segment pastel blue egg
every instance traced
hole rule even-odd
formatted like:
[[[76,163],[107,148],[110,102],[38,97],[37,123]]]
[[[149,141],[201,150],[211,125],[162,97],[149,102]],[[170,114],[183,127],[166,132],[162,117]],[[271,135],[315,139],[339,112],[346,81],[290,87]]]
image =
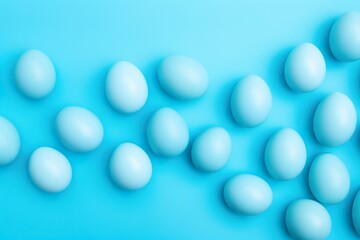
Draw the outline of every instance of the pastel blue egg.
[[[307,156],[307,152],[305,144],[302,138],[294,129],[288,128],[283,128],[274,134],[269,140],[266,146],[265,153],[265,165],[267,170],[272,177],[279,180],[289,180],[294,178],[298,176],[302,171],[305,165]]]
[[[69,149],[76,152],[85,152],[93,150],[97,148],[101,143],[104,135],[103,130],[102,124],[98,118],[95,114],[86,109],[81,107],[71,106],[63,109],[59,112],[56,118],[56,127],[59,138],[63,145]]]
[[[237,84],[232,93],[231,100],[231,108],[232,114],[235,120],[239,125],[247,127],[253,127],[258,125],[265,121],[269,114],[271,109],[272,103],[272,96],[269,88],[265,81],[261,78],[255,75],[250,75],[240,80]]]
[[[288,85],[292,90],[300,92],[306,92],[311,91],[319,87],[323,81],[325,77],[326,71],[326,66],[324,58],[322,54],[318,48],[314,45],[310,43],[305,43],[298,46],[291,51],[285,63],[284,71],[285,79]]]
[[[119,145],[113,153],[111,157],[109,167],[110,171],[110,175],[115,183],[119,186],[129,190],[136,190],[144,187],[149,182],[152,175],[152,165],[150,160],[148,156],[144,150],[138,146],[132,143],[127,142]]]
[[[350,177],[347,169],[343,162],[336,156],[332,154],[327,153],[325,154],[321,154],[314,159],[310,168],[308,182],[309,180],[309,186],[314,196],[321,202],[325,204],[335,204],[340,202],[345,199],[349,191],[350,185]]]
[[[353,203],[352,214],[353,223],[356,230],[359,235],[360,235],[360,192],[359,190],[355,198]]]
[[[237,213],[248,214],[258,214],[263,212],[269,208],[272,202],[273,196],[272,191],[270,187],[266,181],[259,177],[255,175],[249,174],[241,174],[234,177],[227,181],[224,187],[224,199],[230,209]]]
[[[333,54],[338,60],[343,61],[352,61],[360,59],[360,36],[359,32],[360,26],[360,13],[352,11],[353,12],[347,12],[337,19],[332,28],[330,32],[329,41],[330,47]]]
[[[20,137],[18,132],[16,128],[10,121],[5,118],[1,116],[0,117],[0,165],[5,165],[10,163],[15,160],[18,155],[20,148]]]
[[[21,92],[26,96],[30,98],[37,99],[43,98],[49,94],[53,89],[55,85],[56,77],[55,69],[53,64],[47,55],[42,52],[38,50],[33,49],[25,52],[20,58],[17,63],[15,71],[15,80],[18,87]]]
[[[158,79],[160,84],[165,91],[171,96],[178,99],[184,100],[188,100],[198,98],[205,94],[208,88],[208,76],[207,72],[203,66],[197,61],[192,58],[185,56],[175,55],[166,58],[163,60],[158,69]]]
[[[109,102],[117,111],[124,113],[131,113],[135,112],[139,110],[143,107],[147,100],[148,96],[148,88],[147,83],[143,75],[139,69],[131,63],[126,61],[122,61],[113,65],[109,72],[107,76],[106,83],[106,95]]]
[[[315,201],[308,199],[300,199],[302,200],[297,200],[290,204],[286,212],[286,225],[288,230],[290,234],[294,239],[305,240],[315,240],[326,239],[331,232],[332,224],[330,216],[326,209],[322,205]]]
[[[319,104],[315,112],[313,122],[313,127],[314,133],[317,139],[321,144],[332,147],[340,145],[346,143],[350,139],[354,132],[356,127],[357,121],[357,117],[356,110],[352,101],[345,95],[336,91],[335,93],[331,94],[322,100]]]
[[[55,149],[48,147],[40,147],[32,153],[29,162],[29,173],[32,180],[35,185],[44,191],[53,193],[60,192],[67,188],[71,181],[72,177],[72,169],[70,164],[67,158],[61,153]]]
[[[230,136],[228,132],[224,128],[218,127],[213,127],[208,129],[204,132],[197,136],[192,146],[191,153],[191,158],[194,165],[197,169],[204,171],[210,172],[217,171],[224,167],[230,158],[232,145]]]
[[[174,157],[181,154],[186,148],[188,144],[189,140],[189,133],[187,125],[183,118],[174,110],[170,108],[166,107],[158,110],[153,114],[148,123],[147,130],[147,136],[148,144],[155,154],[165,157]]]

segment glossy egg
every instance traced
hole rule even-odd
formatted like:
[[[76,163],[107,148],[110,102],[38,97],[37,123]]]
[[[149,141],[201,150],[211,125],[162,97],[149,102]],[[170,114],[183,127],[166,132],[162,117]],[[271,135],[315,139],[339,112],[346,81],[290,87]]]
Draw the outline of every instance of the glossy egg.
[[[106,83],[106,95],[108,100],[113,107],[120,112],[125,113],[131,113],[135,112],[139,110],[143,107],[147,100],[148,96],[148,88],[147,83],[143,75],[139,69],[131,63],[125,61],[121,61],[113,65],[109,72],[107,76]]]
[[[35,185],[44,191],[54,193],[62,191],[70,184],[72,177],[72,169],[70,164],[67,158],[63,154],[56,150],[52,148],[48,147],[40,147],[32,153],[29,162],[29,173],[32,180]]]
[[[208,129],[196,137],[192,146],[191,151],[191,158],[194,165],[198,170],[206,171],[211,172],[219,170],[225,166],[228,161],[230,157],[232,145],[230,136],[228,132],[224,128],[218,127],[213,127]]]
[[[294,239],[305,240],[311,240],[326,239],[331,232],[332,224],[330,216],[326,209],[322,205],[315,201],[308,199],[300,199],[302,200],[297,200],[290,204],[286,212],[286,225],[289,232]]]
[[[237,213],[248,214],[258,214],[263,212],[269,208],[272,202],[273,196],[272,191],[270,187],[266,181],[259,177],[251,174],[241,174],[234,177],[227,181],[224,187],[224,199],[230,209]]]
[[[253,127],[258,125],[265,121],[269,114],[271,109],[272,103],[272,96],[269,88],[265,81],[261,78],[255,75],[250,75],[240,80],[237,84],[235,88],[232,93],[231,100],[231,108],[232,114],[235,120],[239,125],[247,127]]]
[[[345,199],[349,191],[350,185],[350,177],[347,169],[343,162],[336,156],[332,154],[327,153],[317,156],[313,161],[309,173],[309,186],[314,196],[321,202],[325,204],[335,204],[340,202]]]
[[[15,80],[18,87],[21,92],[26,96],[30,98],[37,99],[43,98],[49,94],[53,89],[55,85],[56,77],[55,69],[53,64],[47,55],[42,52],[38,50],[33,49],[25,52],[19,59],[16,66],[15,73]]]
[[[324,58],[322,54],[318,48],[314,45],[310,43],[305,43],[298,46],[291,51],[285,63],[284,71],[285,79],[288,85],[292,90],[300,92],[306,92],[311,91],[315,89],[320,86],[323,81],[325,77],[326,71],[326,66]]]
[[[353,12],[348,12],[344,14],[336,20],[330,32],[329,43],[331,50],[333,54],[338,60],[343,61],[352,61],[360,59],[360,36],[359,32],[360,26],[360,12],[351,11]]]
[[[135,144],[127,142],[119,145],[113,153],[110,160],[109,167],[110,171],[110,175],[115,183],[119,186],[129,190],[136,190],[142,188],[149,182],[152,175],[152,165],[150,159],[144,150]]]
[[[302,138],[294,129],[288,128],[283,128],[274,134],[269,140],[266,146],[265,153],[265,165],[267,170],[272,177],[279,180],[289,180],[294,178],[298,176],[302,171],[306,163],[307,153],[305,144]]]
[[[56,118],[56,127],[59,138],[63,145],[69,149],[73,151],[80,152],[85,152],[93,150],[98,147],[101,143],[103,138],[103,128],[102,124],[98,118],[95,114],[86,109],[81,107],[71,106],[63,109],[59,112]]]
[[[336,91],[335,93],[331,94],[322,100],[319,104],[315,112],[313,122],[313,127],[314,133],[317,139],[321,144],[332,147],[340,145],[346,143],[350,139],[354,132],[356,127],[357,121],[357,117],[356,110],[352,101],[345,95]]]
[[[189,140],[189,133],[187,125],[183,118],[174,110],[170,108],[166,107],[158,110],[152,115],[148,123],[147,128],[147,136],[148,144],[155,154],[165,157],[173,157],[181,154],[186,148],[188,144]]]
[[[0,165],[5,165],[10,163],[15,160],[18,155],[20,147],[20,139],[19,134],[15,126],[7,119],[1,116],[0,117]]]
[[[208,88],[208,76],[207,72],[203,66],[199,62],[192,58],[185,56],[178,55],[174,55],[166,58],[162,61],[158,69],[158,79],[160,84],[165,91],[171,96],[178,99],[183,100],[188,100],[198,98],[205,94]]]
[[[360,192],[359,190],[354,200],[352,210],[352,217],[354,226],[358,234],[360,235]]]

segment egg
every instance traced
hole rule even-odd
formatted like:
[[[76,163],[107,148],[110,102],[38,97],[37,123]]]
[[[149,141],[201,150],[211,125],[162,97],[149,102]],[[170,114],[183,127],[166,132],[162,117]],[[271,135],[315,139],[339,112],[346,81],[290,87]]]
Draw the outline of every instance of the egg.
[[[269,114],[271,109],[272,103],[272,96],[269,88],[265,81],[261,78],[255,75],[250,75],[240,80],[237,84],[232,93],[231,98],[231,111],[234,118],[237,123],[242,126],[249,127],[253,127],[258,125],[265,121]]]
[[[5,165],[10,163],[15,160],[19,153],[20,147],[20,137],[18,132],[16,128],[9,120],[4,117],[0,116],[0,165]]]
[[[273,178],[280,180],[289,180],[294,178],[298,176],[302,171],[305,165],[307,156],[307,152],[305,144],[302,138],[294,129],[288,128],[283,128],[271,136],[266,146],[265,151],[265,157],[264,155],[266,169]]]
[[[223,192],[225,201],[228,206],[232,210],[237,213],[246,214],[259,214],[263,212],[269,208],[272,202],[273,196],[272,191],[270,187],[266,181],[259,177],[255,175],[249,174],[241,174],[232,178],[226,182],[224,188]]]
[[[350,185],[350,177],[347,169],[343,162],[336,156],[332,154],[327,153],[321,154],[314,159],[311,165],[308,178],[309,184],[310,189],[314,196],[321,202],[325,204],[335,204],[340,202],[345,199],[349,191]]]
[[[53,64],[49,57],[44,53],[36,49],[32,49],[25,52],[19,59],[16,65],[15,74],[15,79],[18,89],[26,96],[33,99],[39,99],[44,97],[48,95],[53,89],[55,85],[56,77],[55,69]]]
[[[118,111],[124,113],[132,113],[138,111],[143,107],[147,100],[148,96],[148,88],[147,83],[142,73],[136,66],[129,62],[124,61],[120,61],[113,65],[109,72],[107,76],[105,89],[107,98],[110,104]]]
[[[228,132],[224,128],[218,127],[213,127],[208,129],[196,137],[193,143],[191,150],[191,158],[194,165],[198,170],[209,172],[217,171],[224,167],[228,161],[230,157],[232,145],[230,136]]]
[[[313,90],[319,87],[323,81],[325,77],[326,71],[326,66],[324,58],[322,54],[318,48],[314,45],[310,43],[303,43],[292,50],[288,56],[285,63],[284,72],[285,79],[289,87],[293,90],[299,92],[308,92]]]
[[[331,29],[329,37],[329,42],[330,48],[333,54],[338,60],[343,61],[352,61],[360,59],[360,36],[359,32],[360,26],[360,12],[351,11],[353,12],[348,12],[344,14],[336,20]]]
[[[356,127],[357,121],[357,117],[356,110],[352,101],[345,95],[336,91],[335,93],[331,94],[322,100],[319,104],[315,112],[313,120],[313,127],[314,133],[318,141],[322,144],[327,146],[332,147],[338,146],[345,143],[350,139],[354,132]]]
[[[102,124],[96,115],[88,110],[84,108],[75,106],[71,106],[63,109],[59,112],[56,118],[56,127],[59,138],[62,144],[70,150],[77,152],[85,152],[93,150],[97,148],[101,143],[104,135],[103,130]]]
[[[352,218],[354,226],[358,234],[360,235],[360,191],[358,191],[354,200],[352,210]]]
[[[158,79],[160,84],[165,91],[171,96],[177,99],[184,100],[189,100],[198,98],[204,95],[208,88],[209,81],[207,72],[203,66],[197,61],[191,57],[178,55],[174,55],[166,58],[162,61],[158,69]]]
[[[109,167],[110,171],[110,175],[115,183],[119,186],[129,190],[136,190],[144,187],[149,182],[152,175],[152,165],[150,160],[148,156],[144,150],[135,144],[128,142],[119,145],[113,153],[110,160]]]
[[[34,184],[41,189],[47,192],[53,193],[60,192],[67,188],[71,181],[72,177],[72,169],[70,164],[67,158],[60,152],[53,148],[47,147],[40,147],[33,152],[30,158],[29,163],[29,171],[30,177]]]
[[[174,110],[168,107],[164,107],[156,111],[151,117],[148,122],[147,129],[147,137],[148,143],[153,152],[158,155],[164,157],[174,157],[180,155],[186,148],[188,144],[189,140],[189,133],[187,125],[183,118]]]
[[[285,219],[288,231],[293,238],[301,240],[320,239],[326,239],[329,235],[331,231],[332,225],[331,219],[329,214],[323,206],[317,202],[309,199],[301,199],[293,202],[287,207]]]

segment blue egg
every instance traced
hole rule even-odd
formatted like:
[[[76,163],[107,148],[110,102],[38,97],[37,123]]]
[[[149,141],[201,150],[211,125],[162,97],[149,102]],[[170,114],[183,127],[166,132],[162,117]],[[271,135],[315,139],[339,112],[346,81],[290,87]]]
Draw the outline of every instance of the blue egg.
[[[160,84],[165,91],[171,96],[178,99],[183,100],[188,100],[198,98],[205,94],[208,88],[208,76],[207,72],[203,66],[197,61],[192,58],[185,56],[175,55],[166,58],[163,60],[158,69],[158,79]]]
[[[136,190],[144,187],[149,182],[152,175],[152,165],[150,160],[148,156],[144,150],[135,144],[127,142],[119,145],[113,153],[111,157],[109,165],[110,175],[115,183],[119,186],[129,190]]]
[[[232,114],[235,120],[239,125],[247,127],[253,127],[258,125],[265,121],[269,114],[271,109],[272,103],[272,96],[269,88],[265,81],[261,78],[255,75],[250,75],[240,80],[236,86],[232,93],[231,100],[231,108]]]
[[[72,169],[70,164],[67,158],[61,153],[55,149],[48,147],[40,147],[32,153],[29,162],[29,173],[32,180],[35,185],[44,191],[54,193],[62,191],[70,184],[72,177]]]
[[[230,136],[228,132],[224,128],[218,127],[214,127],[208,129],[200,135],[196,137],[192,146],[191,153],[192,162],[197,169],[204,171],[210,172],[217,171],[224,167],[228,161],[230,157],[232,145]]]
[[[98,118],[95,114],[86,109],[81,107],[71,106],[63,109],[59,112],[56,118],[56,127],[59,138],[63,145],[69,149],[76,152],[85,152],[93,150],[97,148],[101,143],[104,135],[103,130],[102,124]]]
[[[15,160],[18,155],[20,147],[20,139],[19,134],[16,128],[10,121],[5,118],[1,116],[0,117],[0,165],[5,165],[10,163]]]
[[[315,112],[313,122],[313,127],[314,133],[317,139],[321,144],[332,147],[340,145],[346,143],[350,139],[354,132],[356,127],[357,121],[357,117],[356,110],[352,101],[345,95],[336,91],[335,93],[331,94],[322,100],[319,104]]]
[[[347,169],[343,162],[336,156],[332,154],[327,153],[325,154],[321,154],[314,159],[311,166],[308,179],[311,191],[316,198],[321,202],[325,204],[335,204],[340,202],[345,199],[349,191],[350,185],[350,177]]]
[[[358,234],[360,235],[360,192],[359,190],[354,200],[352,210],[352,217],[354,226]]]
[[[266,181],[259,177],[251,174],[241,174],[234,177],[227,181],[224,187],[224,199],[230,209],[237,213],[248,214],[258,214],[263,212],[269,208],[272,202],[273,196],[272,191],[270,187]]]
[[[147,83],[143,75],[139,69],[131,63],[125,61],[121,61],[113,65],[109,72],[107,76],[106,83],[106,95],[108,100],[113,107],[118,111],[124,113],[131,113],[135,112],[139,110],[143,107],[147,100],[148,96],[148,88]]]
[[[283,128],[273,135],[269,140],[266,146],[264,159],[267,170],[272,177],[279,180],[289,180],[294,178],[298,176],[302,171],[305,165],[307,157],[307,152],[305,144],[302,138],[294,129],[288,128]]]
[[[352,61],[360,59],[360,36],[359,32],[360,26],[360,12],[347,12],[337,19],[332,28],[330,32],[329,41],[330,47],[333,54],[338,60],[343,61]]]
[[[305,43],[298,46],[291,51],[285,63],[284,71],[285,79],[288,85],[292,90],[300,92],[306,92],[311,91],[319,87],[323,81],[325,77],[326,71],[326,66],[324,58],[322,54],[318,48],[314,45],[310,43]]]
[[[297,200],[290,204],[286,212],[286,225],[289,232],[291,236],[295,239],[303,240],[320,239],[326,239],[331,232],[332,224],[330,216],[326,209],[322,205],[315,201],[308,199],[300,199],[302,200]]]
[[[174,157],[181,154],[186,148],[188,144],[189,140],[189,133],[187,125],[183,118],[174,110],[170,108],[166,107],[158,110],[152,115],[148,123],[147,130],[147,137],[148,143],[154,153],[160,156],[167,157]]]
[[[25,52],[20,58],[17,63],[15,71],[15,80],[18,87],[21,92],[26,96],[33,99],[38,99],[42,98],[46,96],[53,90],[55,83],[56,79],[56,75],[54,66],[52,62],[47,55],[42,52],[38,50],[33,49]]]

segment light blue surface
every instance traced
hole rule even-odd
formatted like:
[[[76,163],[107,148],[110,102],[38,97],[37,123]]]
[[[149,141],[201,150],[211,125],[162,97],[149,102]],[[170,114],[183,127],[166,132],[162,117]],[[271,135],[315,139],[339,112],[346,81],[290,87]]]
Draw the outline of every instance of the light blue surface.
[[[0,115],[6,116],[19,130],[22,146],[18,159],[10,165],[0,168],[0,239],[6,239],[97,239],[138,238],[165,237],[169,239],[228,239],[232,238],[273,239],[288,239],[284,216],[286,208],[294,199],[313,198],[307,185],[307,174],[311,161],[317,154],[330,151],[338,155],[349,170],[352,185],[348,197],[338,205],[326,206],[332,218],[333,226],[329,239],[355,239],[357,235],[352,224],[351,209],[355,195],[360,188],[360,141],[358,128],[349,142],[336,148],[323,147],[315,139],[312,128],[313,113],[321,98],[335,91],[345,92],[359,109],[360,98],[360,62],[342,63],[335,60],[328,47],[328,33],[336,17],[349,10],[360,10],[358,1],[348,0],[307,0],[294,2],[286,0],[268,1],[259,0],[249,1],[144,1],[84,1],[2,0],[0,4]],[[191,139],[210,126],[221,125],[229,131],[233,139],[234,151],[228,164],[219,172],[212,174],[201,173],[192,166],[188,150],[180,157],[165,159],[155,156],[146,144],[145,127],[149,116],[161,106],[170,106],[179,111],[189,125]],[[169,97],[161,88],[156,80],[156,67],[163,58],[173,54],[189,55],[202,63],[208,72],[210,82],[207,94],[195,101],[181,102]],[[293,127],[303,136],[308,148],[308,161],[302,174],[292,181],[275,181],[266,172],[263,161],[263,149],[269,137],[282,127]],[[95,151],[83,154],[74,153],[64,148],[57,139],[54,128],[55,115],[65,106],[80,105],[93,111],[104,124],[104,141]],[[104,84],[108,70],[118,60],[126,60],[135,64],[142,71],[149,84],[149,99],[142,111],[129,115],[120,114],[109,105],[105,96]],[[257,128],[249,129],[239,127],[232,118],[229,107],[230,94],[238,80],[249,74],[257,74],[266,80],[273,93],[273,108],[267,121]],[[222,187],[227,179],[240,173],[253,173],[262,177],[271,185],[274,195],[273,203],[267,212],[256,216],[239,216],[228,209],[222,198]],[[304,42],[312,42],[323,52],[327,65],[327,76],[320,88],[310,93],[296,94],[288,88],[283,77],[283,67],[287,54],[296,46]],[[153,178],[144,189],[134,192],[123,191],[111,182],[108,172],[108,160],[113,150],[123,141],[134,142],[148,152],[153,164]],[[20,94],[14,83],[14,65],[24,51],[32,48],[41,49],[53,60],[57,73],[57,85],[48,97],[39,101],[32,101]],[[30,155],[36,148],[44,145],[55,147],[67,156],[73,167],[73,179],[66,191],[55,195],[47,194],[35,187],[29,179],[27,165]]]

